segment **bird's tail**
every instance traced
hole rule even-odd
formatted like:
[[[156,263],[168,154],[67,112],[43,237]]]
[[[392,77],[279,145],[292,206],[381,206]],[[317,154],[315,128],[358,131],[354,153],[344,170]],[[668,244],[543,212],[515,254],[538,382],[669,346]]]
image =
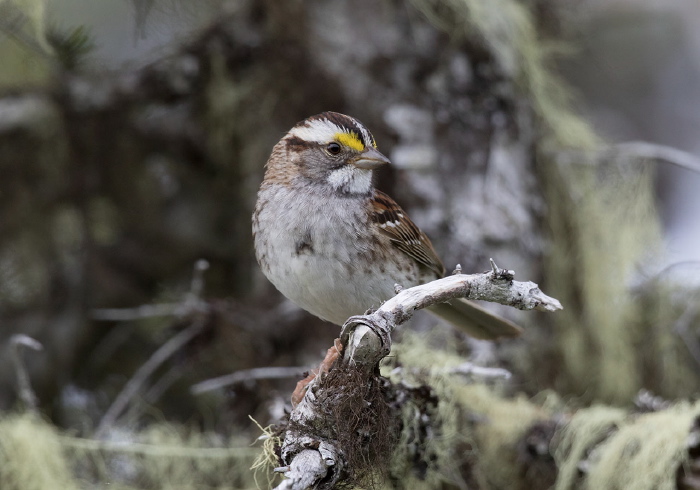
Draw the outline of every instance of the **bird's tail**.
[[[479,339],[493,340],[501,338],[510,338],[519,336],[523,331],[521,327],[510,321],[498,316],[470,301],[462,299],[456,299],[449,302],[435,305],[427,310],[454,325],[469,335]]]

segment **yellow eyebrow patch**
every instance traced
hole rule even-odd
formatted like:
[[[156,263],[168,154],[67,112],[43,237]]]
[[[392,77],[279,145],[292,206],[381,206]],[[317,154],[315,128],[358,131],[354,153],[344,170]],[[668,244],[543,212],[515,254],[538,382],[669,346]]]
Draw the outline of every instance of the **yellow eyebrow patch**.
[[[360,139],[355,133],[350,133],[343,132],[339,133],[336,133],[334,139],[339,143],[360,152],[365,150],[365,146]]]

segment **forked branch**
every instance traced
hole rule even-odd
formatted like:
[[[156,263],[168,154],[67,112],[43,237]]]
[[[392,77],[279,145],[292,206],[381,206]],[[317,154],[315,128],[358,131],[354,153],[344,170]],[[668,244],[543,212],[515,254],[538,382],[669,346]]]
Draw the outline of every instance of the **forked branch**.
[[[396,288],[397,294],[373,313],[351,317],[344,325],[341,334],[341,342],[344,347],[342,359],[333,368],[358,372],[368,380],[374,375],[378,362],[391,351],[391,331],[407,321],[415,311],[456,298],[491,301],[524,310],[556,311],[562,308],[559,301],[544,294],[535,283],[514,281],[514,271],[500,269],[491,260],[492,270],[479,274],[461,274],[461,268],[457,268],[454,275],[408,289]],[[281,489],[303,489],[316,485],[320,488],[330,488],[343,479],[348,470],[346,448],[334,443],[326,434],[337,434],[338,426],[324,429],[338,421],[325,420],[331,409],[328,404],[343,396],[334,396],[334,386],[323,384],[324,376],[318,376],[308,384],[304,397],[292,412],[282,447],[281,454],[287,478],[276,488]]]

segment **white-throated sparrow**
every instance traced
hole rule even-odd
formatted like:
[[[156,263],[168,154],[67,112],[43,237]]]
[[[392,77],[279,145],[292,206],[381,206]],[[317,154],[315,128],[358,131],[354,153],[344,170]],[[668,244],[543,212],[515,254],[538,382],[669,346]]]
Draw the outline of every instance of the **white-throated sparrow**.
[[[373,187],[373,171],[390,161],[377,150],[372,134],[356,119],[339,113],[325,112],[297,123],[273,148],[259,192],[253,219],[253,231],[256,257],[266,277],[287,297],[307,311],[340,326],[351,316],[361,314],[393,296],[395,283],[407,288],[443,277],[445,270],[431,243],[393,199]],[[429,310],[477,338],[488,339],[517,336],[522,332],[519,327],[468,301],[455,300],[433,307]]]

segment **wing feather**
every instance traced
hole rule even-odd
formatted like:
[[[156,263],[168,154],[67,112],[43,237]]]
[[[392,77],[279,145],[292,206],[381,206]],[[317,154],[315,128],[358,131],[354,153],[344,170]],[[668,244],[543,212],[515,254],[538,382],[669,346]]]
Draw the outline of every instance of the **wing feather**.
[[[444,267],[427,236],[412,222],[404,210],[390,197],[381,191],[375,190],[372,202],[372,220],[379,232],[390,238],[391,242],[400,250],[417,261],[435,272],[441,278],[444,274]]]

